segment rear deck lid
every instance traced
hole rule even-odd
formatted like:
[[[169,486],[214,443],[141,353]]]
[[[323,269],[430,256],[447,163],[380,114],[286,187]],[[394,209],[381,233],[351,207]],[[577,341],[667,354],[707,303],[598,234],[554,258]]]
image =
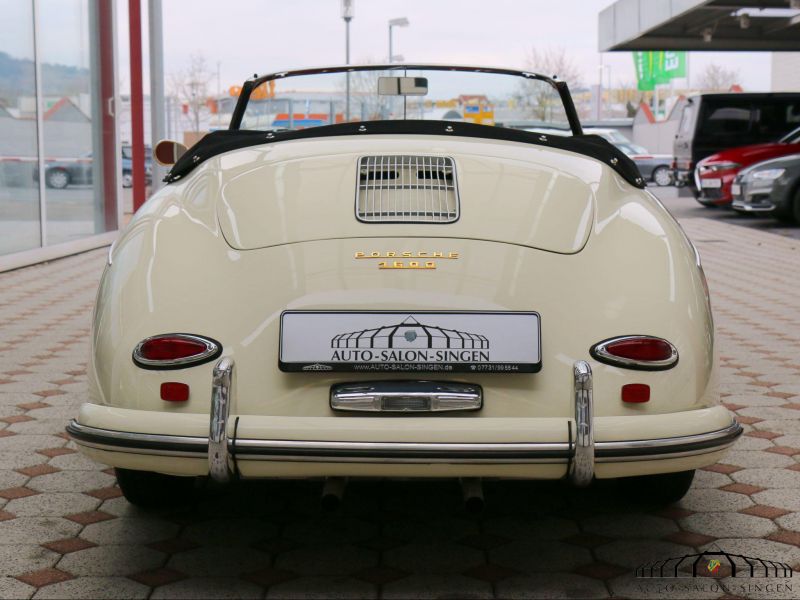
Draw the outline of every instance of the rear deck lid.
[[[596,161],[566,152],[529,151],[538,161],[450,152],[443,148],[424,154],[405,152],[319,155],[291,160],[259,161],[250,168],[237,168],[221,188],[218,216],[225,239],[235,249],[246,250],[321,239],[364,237],[441,237],[478,239],[516,244],[564,254],[580,252],[591,230],[594,202],[592,179],[599,180],[601,167]],[[243,150],[236,155],[255,151]],[[238,167],[244,157],[238,156]]]

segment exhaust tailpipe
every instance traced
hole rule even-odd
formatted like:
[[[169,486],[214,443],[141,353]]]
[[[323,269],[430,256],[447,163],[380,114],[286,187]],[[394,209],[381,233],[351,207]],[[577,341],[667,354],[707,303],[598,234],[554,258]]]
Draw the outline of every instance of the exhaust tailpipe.
[[[461,482],[464,504],[466,511],[471,514],[479,514],[484,510],[485,504],[482,486],[482,480],[479,478],[462,478]]]
[[[322,492],[321,501],[321,508],[327,512],[332,512],[338,509],[341,504],[347,481],[345,477],[328,477],[325,480]]]

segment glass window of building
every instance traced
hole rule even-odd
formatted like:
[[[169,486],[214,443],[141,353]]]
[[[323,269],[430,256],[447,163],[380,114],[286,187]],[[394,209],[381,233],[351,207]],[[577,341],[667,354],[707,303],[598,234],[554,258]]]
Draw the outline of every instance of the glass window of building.
[[[41,243],[39,186],[36,175],[38,157],[36,107],[36,94],[32,3],[18,0],[0,0],[0,109],[0,255],[8,254],[39,247]]]
[[[0,257],[44,246],[57,247],[117,229],[117,167],[119,163],[115,119],[113,115],[114,79],[113,3],[102,0],[0,0],[0,127]]]

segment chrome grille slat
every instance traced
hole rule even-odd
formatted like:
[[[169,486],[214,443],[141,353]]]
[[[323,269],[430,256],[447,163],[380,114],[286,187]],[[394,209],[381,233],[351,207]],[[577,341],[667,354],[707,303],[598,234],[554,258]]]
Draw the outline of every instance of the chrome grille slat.
[[[366,222],[441,223],[455,222],[459,217],[460,203],[454,161],[450,157],[426,155],[398,155],[376,155],[360,157],[357,170],[358,178],[356,201],[356,214],[359,221]]]

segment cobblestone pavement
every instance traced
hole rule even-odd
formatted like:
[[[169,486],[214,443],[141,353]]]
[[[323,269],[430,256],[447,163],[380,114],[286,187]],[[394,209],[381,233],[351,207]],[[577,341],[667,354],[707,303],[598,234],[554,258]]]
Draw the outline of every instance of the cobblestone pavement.
[[[646,561],[683,555],[711,546],[800,566],[800,323],[797,312],[800,287],[800,241],[704,219],[689,219],[683,223],[703,256],[712,291],[721,350],[724,400],[745,426],[745,434],[721,464],[699,471],[691,491],[682,502],[667,509],[645,509],[622,502],[609,481],[580,492],[552,482],[487,482],[487,509],[479,518],[464,514],[456,482],[353,481],[341,511],[329,515],[319,510],[319,482],[251,482],[223,490],[205,489],[194,507],[170,512],[144,513],[123,500],[110,470],[81,457],[62,430],[84,397],[88,323],[96,285],[105,256],[103,249],[0,276],[0,597],[250,598],[363,597],[642,597],[719,597],[722,590],[668,592],[632,576],[633,567]],[[800,595],[799,578],[791,591],[733,589],[733,596],[794,597]]]

